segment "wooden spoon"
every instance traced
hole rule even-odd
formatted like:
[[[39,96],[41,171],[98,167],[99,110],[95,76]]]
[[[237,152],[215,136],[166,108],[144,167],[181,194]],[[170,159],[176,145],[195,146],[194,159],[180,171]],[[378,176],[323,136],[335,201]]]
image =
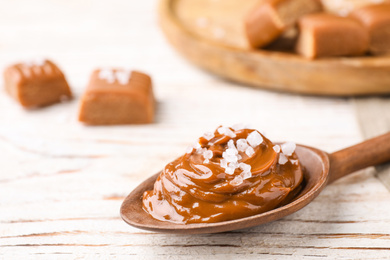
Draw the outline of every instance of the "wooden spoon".
[[[234,220],[214,223],[186,224],[178,224],[160,221],[153,218],[142,209],[142,196],[145,191],[153,189],[154,182],[160,173],[156,174],[146,180],[133,190],[125,199],[121,207],[121,215],[124,221],[133,226],[142,229],[160,232],[183,234],[216,233],[251,227],[273,221],[294,213],[308,204],[317,196],[326,185],[331,183],[336,180],[360,169],[390,161],[390,132],[381,136],[369,140],[351,147],[329,154],[318,149],[302,145],[297,145],[296,152],[304,169],[304,175],[305,185],[303,189],[296,198],[286,205],[264,213]]]

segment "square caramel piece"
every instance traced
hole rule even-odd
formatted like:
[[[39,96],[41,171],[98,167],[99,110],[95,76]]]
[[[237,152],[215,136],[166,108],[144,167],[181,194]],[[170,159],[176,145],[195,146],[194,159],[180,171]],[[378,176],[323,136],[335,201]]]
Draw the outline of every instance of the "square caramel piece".
[[[151,78],[146,74],[136,71],[129,71],[121,69],[100,69],[94,71],[91,76],[89,84],[81,101],[79,117],[79,121],[89,125],[104,125],[127,124],[141,124],[152,123],[154,119],[155,100],[153,94]]]
[[[7,92],[11,96],[25,108],[31,108],[45,106],[72,98],[72,93],[63,73],[52,61],[42,59],[44,60],[37,60],[29,62],[13,64],[5,69],[4,74],[5,88]]]
[[[336,56],[354,56],[363,55],[368,50],[369,44],[369,37],[368,32],[362,24],[356,20],[348,17],[342,17],[331,14],[323,13],[319,13],[317,14],[310,14],[305,16],[300,19],[298,24],[300,33],[296,47],[296,51],[303,56],[309,58]]]
[[[278,38],[285,30],[294,26],[299,18],[304,15],[310,13],[322,11],[322,6],[319,0],[266,0],[264,1],[260,1],[247,15],[245,19],[245,32],[249,45],[254,48],[259,47],[263,47],[269,44]]]
[[[372,54],[383,55],[390,55],[390,3],[386,3],[380,4],[370,5],[359,8],[355,10],[350,13],[350,17],[354,18],[360,21],[367,29],[370,36],[370,45],[369,50]]]

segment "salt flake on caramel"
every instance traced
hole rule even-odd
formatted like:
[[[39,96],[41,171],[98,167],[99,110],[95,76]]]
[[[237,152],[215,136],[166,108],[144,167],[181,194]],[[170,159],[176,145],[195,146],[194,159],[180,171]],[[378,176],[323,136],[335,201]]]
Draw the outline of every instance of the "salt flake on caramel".
[[[154,98],[151,78],[146,74],[136,71],[132,71],[121,69],[100,69],[94,71],[91,76],[89,84],[80,104],[79,121],[91,125],[137,124],[143,124],[152,123],[154,119],[155,100]]]
[[[15,64],[10,66],[5,69],[4,74],[5,88],[9,95],[24,107],[27,108],[41,107],[61,102],[65,99],[67,100],[72,97],[72,93],[63,73],[52,61],[45,59],[37,59]]]
[[[204,142],[201,136],[199,143],[191,147],[191,152],[185,154],[167,165],[157,179],[153,190],[145,192],[143,196],[143,209],[154,218],[163,221],[186,224],[224,221],[254,215],[276,208],[290,198],[299,191],[303,178],[302,170],[297,157],[292,148],[296,149],[290,143],[286,143],[284,150],[288,155],[276,152],[274,144],[256,130],[248,129],[236,129],[225,127],[219,127],[213,134],[211,142]],[[194,148],[198,152],[193,152]]]

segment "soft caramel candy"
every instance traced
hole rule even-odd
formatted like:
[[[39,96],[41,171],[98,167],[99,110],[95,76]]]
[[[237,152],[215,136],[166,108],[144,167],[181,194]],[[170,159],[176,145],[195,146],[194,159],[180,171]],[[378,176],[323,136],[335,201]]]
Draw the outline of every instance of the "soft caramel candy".
[[[297,44],[296,49],[298,53],[308,58],[331,56],[355,56],[364,54],[368,50],[369,42],[368,32],[361,23],[354,19],[346,17],[342,17],[330,14],[322,13],[310,14],[303,17],[299,20],[299,25],[300,35]]]
[[[24,107],[28,108],[44,106],[59,102],[71,98],[72,94],[64,75],[58,67],[52,62],[48,60],[38,60],[34,61],[15,64],[6,68],[4,72],[5,88],[8,93]]]
[[[294,25],[302,15],[315,12],[322,10],[322,7],[319,1],[315,0],[269,0],[265,1],[262,1],[250,11],[245,20],[245,29],[248,42],[251,47],[262,47],[270,43],[280,36],[286,29]]]
[[[360,8],[355,10],[351,12],[350,16],[360,21],[367,29],[369,33],[370,37],[370,52],[374,54],[390,54],[390,3],[384,4],[371,5]]]
[[[130,71],[119,69],[103,69],[101,70],[96,70],[92,73],[88,87],[81,101],[79,120],[90,125],[136,124],[143,124],[153,122],[154,116],[155,101],[152,89],[152,82],[150,77],[143,73],[135,71]]]

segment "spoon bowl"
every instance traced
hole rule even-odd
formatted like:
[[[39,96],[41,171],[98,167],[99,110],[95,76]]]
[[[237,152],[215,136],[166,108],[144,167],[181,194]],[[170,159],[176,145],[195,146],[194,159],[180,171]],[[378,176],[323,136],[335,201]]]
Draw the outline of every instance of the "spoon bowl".
[[[304,174],[304,183],[301,191],[287,204],[263,213],[243,218],[220,222],[212,223],[180,224],[164,221],[160,221],[153,218],[146,212],[142,209],[142,196],[145,191],[152,190],[155,182],[160,173],[155,174],[143,182],[128,195],[122,204],[120,212],[124,221],[133,226],[142,229],[158,232],[181,234],[215,233],[247,228],[255,226],[276,220],[291,214],[299,210],[311,202],[322,190],[326,185],[348,174],[360,169],[386,162],[390,160],[390,133],[386,134],[331,154],[325,152],[318,149],[302,145],[297,145],[296,152],[302,166]]]

